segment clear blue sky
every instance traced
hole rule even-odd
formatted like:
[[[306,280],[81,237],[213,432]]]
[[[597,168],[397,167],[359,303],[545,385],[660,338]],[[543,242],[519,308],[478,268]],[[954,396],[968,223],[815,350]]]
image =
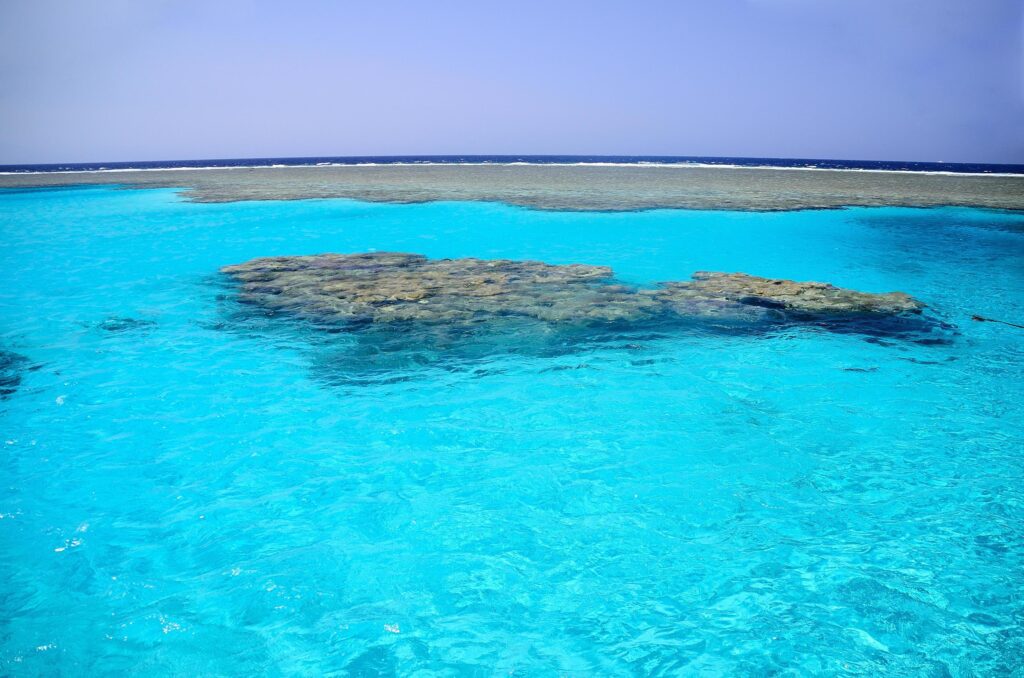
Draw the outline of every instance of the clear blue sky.
[[[13,163],[274,156],[424,154],[654,154],[1024,162],[1024,0],[541,0],[332,1],[328,0],[1,0],[0,5],[0,164]]]

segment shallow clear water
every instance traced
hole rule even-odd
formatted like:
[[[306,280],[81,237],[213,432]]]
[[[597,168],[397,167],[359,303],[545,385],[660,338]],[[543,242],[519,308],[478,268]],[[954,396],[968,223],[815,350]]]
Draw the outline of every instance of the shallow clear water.
[[[13,675],[135,673],[162,675],[720,675],[999,675],[1019,667],[1024,648],[1024,329],[969,321],[972,313],[1019,322],[1024,318],[1024,215],[965,209],[861,209],[776,213],[658,211],[620,214],[538,212],[485,203],[382,205],[337,200],[206,205],[183,202],[173,191],[90,189],[0,192],[0,361],[0,433],[0,672]],[[240,323],[217,268],[257,256],[371,250],[612,265],[622,279],[637,283],[684,279],[701,269],[820,280],[868,291],[904,290],[931,304],[933,315],[959,328],[951,343],[929,345],[796,328],[741,336],[670,332],[581,343],[553,353],[517,352],[520,336],[488,354],[401,361],[368,379],[346,355],[349,339],[292,323]]]

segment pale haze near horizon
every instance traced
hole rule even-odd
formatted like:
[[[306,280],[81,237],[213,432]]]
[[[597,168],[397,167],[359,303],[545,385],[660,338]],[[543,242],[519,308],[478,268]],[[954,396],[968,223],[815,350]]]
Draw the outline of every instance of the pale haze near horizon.
[[[1024,163],[1024,0],[723,0],[719,2],[476,2],[466,1],[350,3],[306,0],[284,3],[249,1],[8,0],[0,4],[0,164],[219,158],[432,154],[572,154],[733,156]]]

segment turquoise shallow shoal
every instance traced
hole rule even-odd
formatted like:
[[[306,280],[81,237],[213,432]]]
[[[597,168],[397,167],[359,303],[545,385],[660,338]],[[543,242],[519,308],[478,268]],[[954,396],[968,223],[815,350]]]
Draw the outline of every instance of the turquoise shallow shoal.
[[[1024,215],[986,210],[881,208],[779,213],[660,211],[637,213],[544,213],[490,203],[370,204],[343,200],[194,204],[170,190],[74,189],[0,192],[0,349],[9,355],[0,420],[0,675],[350,675],[354,676],[825,675],[975,676],[1012,674],[1024,655],[1024,330],[969,320],[973,313],[1024,323]],[[877,291],[903,290],[929,303],[933,316],[958,327],[951,343],[924,344],[797,328],[744,335],[679,333],[584,344],[550,355],[502,351],[460,363],[396,364],[394,379],[345,381],[347,338],[300,326],[251,332],[231,319],[231,294],[216,270],[257,256],[375,250],[418,252],[433,257],[521,258],[609,265],[632,284],[685,279],[696,270],[741,271]]]

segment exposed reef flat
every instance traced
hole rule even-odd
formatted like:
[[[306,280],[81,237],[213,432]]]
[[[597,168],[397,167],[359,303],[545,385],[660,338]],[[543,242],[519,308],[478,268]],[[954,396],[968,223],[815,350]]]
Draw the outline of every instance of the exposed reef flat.
[[[443,200],[497,201],[539,209],[621,211],[660,208],[783,210],[853,206],[926,206],[955,205],[1024,210],[1024,175],[978,175],[842,170],[670,166],[445,165],[382,165],[368,166],[281,167],[18,174],[0,175],[0,187],[17,188],[117,184],[130,188],[180,188],[187,199],[198,202],[218,202],[320,198],[348,198],[379,202],[410,203]]]
[[[527,319],[551,326],[575,327],[609,325],[640,327],[654,323],[674,323],[706,320],[754,326],[807,322],[838,329],[872,319],[878,328],[891,318],[909,318],[923,329],[928,323],[920,319],[924,304],[902,292],[875,294],[841,288],[823,283],[770,279],[739,273],[698,272],[690,281],[668,282],[650,289],[617,283],[610,267],[587,265],[553,265],[536,261],[486,260],[472,258],[431,260],[419,254],[385,253],[331,254],[261,258],[221,269],[239,285],[238,300],[273,313],[281,312],[336,326],[356,328],[399,324],[487,330],[498,328],[509,318]]]

